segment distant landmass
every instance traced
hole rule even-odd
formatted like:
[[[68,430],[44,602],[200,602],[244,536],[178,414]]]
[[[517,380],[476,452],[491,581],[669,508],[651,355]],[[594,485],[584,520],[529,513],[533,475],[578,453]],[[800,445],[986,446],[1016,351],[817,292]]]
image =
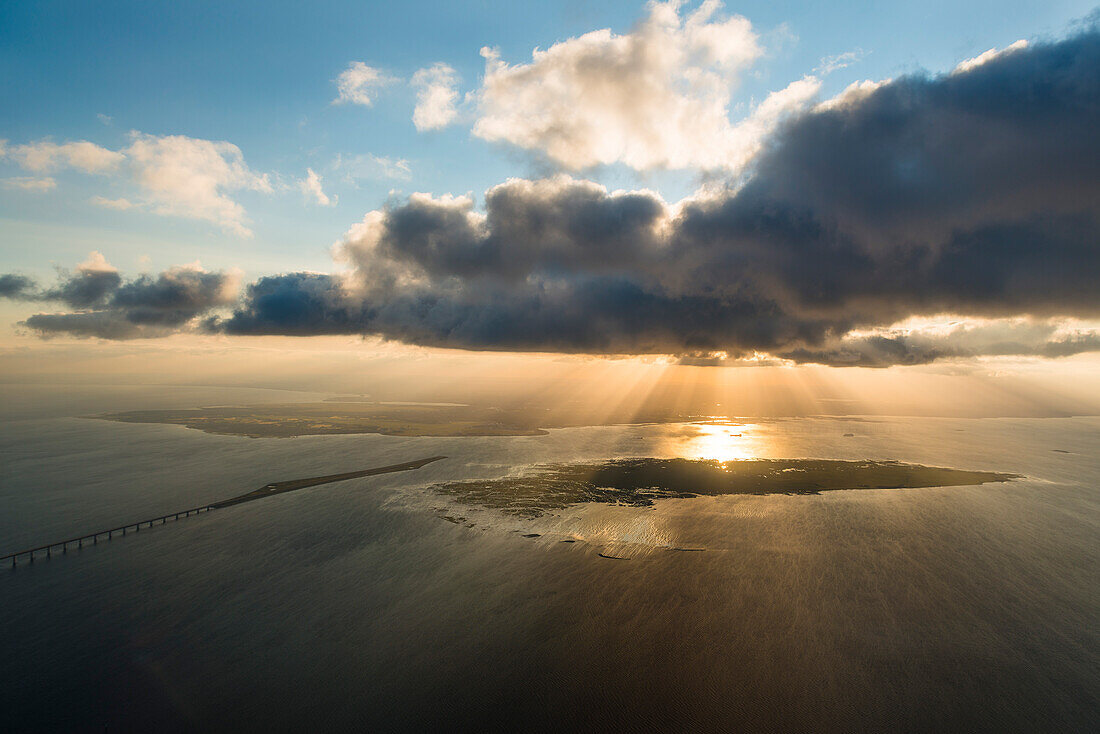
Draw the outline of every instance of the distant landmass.
[[[544,430],[517,411],[454,405],[361,403],[348,401],[272,405],[207,407],[187,410],[142,410],[102,415],[95,417],[119,422],[174,424],[214,434],[234,435],[258,438],[373,433],[396,436],[508,436],[545,434]]]
[[[544,435],[548,428],[627,422],[670,422],[688,420],[700,417],[662,411],[630,416],[631,421],[618,417],[597,419],[574,412],[567,416],[547,408],[480,406],[448,403],[386,402],[368,402],[351,399],[330,400],[324,402],[236,406],[221,406],[190,409],[131,411],[92,416],[96,418],[131,423],[175,424],[209,433],[259,438],[372,433],[405,437],[506,436]]]

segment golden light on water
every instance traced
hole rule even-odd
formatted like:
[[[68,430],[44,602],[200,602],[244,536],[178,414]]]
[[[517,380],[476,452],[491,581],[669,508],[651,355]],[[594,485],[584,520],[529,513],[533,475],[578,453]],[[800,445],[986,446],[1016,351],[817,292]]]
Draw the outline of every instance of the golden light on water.
[[[684,458],[695,459],[708,459],[722,461],[740,460],[760,457],[764,451],[763,439],[757,425],[753,424],[722,422],[687,424],[683,433],[670,438],[670,444],[666,447],[670,452]]]

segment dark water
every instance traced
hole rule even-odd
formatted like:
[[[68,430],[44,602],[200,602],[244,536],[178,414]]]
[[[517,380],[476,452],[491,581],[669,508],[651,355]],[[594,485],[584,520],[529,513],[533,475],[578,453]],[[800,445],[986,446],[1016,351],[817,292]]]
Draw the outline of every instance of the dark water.
[[[876,419],[872,422],[804,419],[731,426],[648,426],[563,429],[546,436],[435,439],[355,436],[255,439],[209,435],[177,427],[78,420],[47,400],[38,418],[23,399],[18,417],[0,427],[0,548],[14,548],[238,494],[269,482],[359,469],[440,454],[450,457],[413,472],[351,480],[209,513],[0,574],[0,730],[436,730],[1090,731],[1100,722],[1100,421],[1094,418],[1007,420]],[[975,486],[659,500],[648,508],[586,503],[525,519],[437,494],[428,485],[457,480],[492,480],[533,464],[628,457],[880,459],[1024,475],[1024,479]],[[134,393],[81,398],[80,412],[144,406],[150,396]],[[168,407],[242,400],[242,396],[179,391],[159,397]]]

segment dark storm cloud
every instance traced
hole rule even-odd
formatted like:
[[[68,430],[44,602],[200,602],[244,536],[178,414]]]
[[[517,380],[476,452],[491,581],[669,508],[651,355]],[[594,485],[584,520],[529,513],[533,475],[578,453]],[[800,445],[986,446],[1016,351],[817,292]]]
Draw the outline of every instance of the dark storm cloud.
[[[0,276],[0,297],[23,300],[27,299],[33,291],[35,287],[34,281],[29,278],[15,274],[4,274]]]
[[[61,281],[52,289],[40,295],[40,299],[58,301],[74,308],[92,308],[104,305],[113,292],[117,291],[123,280],[116,270],[88,269],[78,269],[76,274],[62,277]]]
[[[59,275],[58,281],[52,288],[45,290],[39,288],[36,282],[27,277],[13,274],[0,275],[0,296],[14,300],[35,301],[57,301],[74,308],[87,308],[103,305],[109,297],[121,284],[121,278],[115,270],[84,268],[78,268],[75,274],[62,271]]]
[[[95,337],[118,340],[137,338],[144,336],[163,336],[163,332],[150,333],[127,319],[125,314],[113,311],[89,311],[83,312],[32,315],[21,324],[45,336],[64,334],[83,337]]]
[[[36,282],[24,276],[10,274],[0,275],[0,295],[14,300],[37,301],[57,301],[71,307],[83,309],[104,305],[111,295],[118,289],[122,282],[121,276],[114,269],[104,265],[94,264],[78,266],[76,273],[60,270],[57,283],[49,289],[41,289]]]
[[[144,276],[120,286],[111,300],[111,310],[125,312],[127,320],[134,324],[158,326],[178,326],[214,308],[236,302],[236,290],[233,286],[234,279],[224,273],[206,272],[190,269],[177,268],[159,274],[156,278]]]
[[[0,276],[0,289],[8,282],[14,282],[10,290],[0,290],[0,294],[24,300],[55,301],[79,310],[75,312],[32,315],[22,324],[43,335],[62,333],[111,339],[124,339],[165,335],[188,325],[191,321],[215,308],[232,304],[237,300],[235,278],[225,273],[209,273],[190,268],[173,268],[154,277],[144,275],[127,282],[113,269],[84,267],[73,274],[62,274],[54,288],[40,289],[29,279],[18,276]]]
[[[306,273],[293,274],[264,277],[248,286],[244,301],[246,305],[235,312],[233,318],[223,325],[212,320],[207,323],[207,328],[212,330],[223,329],[230,334],[276,334],[301,336],[355,333],[361,332],[365,321],[356,303],[344,295],[337,280],[330,275]]]

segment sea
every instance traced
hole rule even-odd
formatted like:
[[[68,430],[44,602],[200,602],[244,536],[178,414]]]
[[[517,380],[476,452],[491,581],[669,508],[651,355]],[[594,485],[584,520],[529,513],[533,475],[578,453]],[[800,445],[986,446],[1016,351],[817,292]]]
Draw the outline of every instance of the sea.
[[[200,387],[3,385],[0,393],[0,554],[232,497],[271,482],[343,472],[444,455],[421,469],[324,485],[181,519],[0,570],[0,731],[492,731],[1047,732],[1100,731],[1100,417],[946,418],[890,416],[802,416],[560,428],[538,436],[430,438],[356,435],[255,438],[208,434],[180,426],[113,422],[87,417],[109,411],[320,400],[330,395]],[[435,483],[511,476],[544,464],[625,457],[870,459],[1018,474],[1013,481],[962,487],[833,491],[815,495],[729,495],[659,500],[647,507],[584,503],[532,517],[461,503],[432,489]]]

